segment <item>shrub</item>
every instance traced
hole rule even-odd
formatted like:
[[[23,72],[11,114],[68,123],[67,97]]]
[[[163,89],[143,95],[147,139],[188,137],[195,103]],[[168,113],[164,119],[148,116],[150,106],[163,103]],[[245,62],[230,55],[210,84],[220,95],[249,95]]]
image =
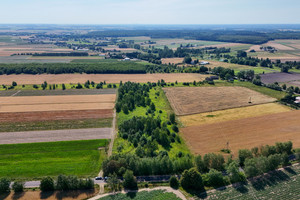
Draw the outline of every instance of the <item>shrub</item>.
[[[169,184],[170,182],[170,187],[175,188],[173,189],[178,189],[179,185],[179,183],[178,179],[174,176],[173,175],[170,179]]]
[[[53,191],[55,189],[54,186],[54,180],[50,177],[45,177],[47,178],[43,178],[41,181],[40,186],[41,191]]]
[[[223,186],[224,185],[224,181],[222,173],[214,169],[212,169],[208,172],[210,173],[205,174],[205,181],[208,186],[217,187]]]
[[[23,192],[24,188],[24,183],[22,182],[17,182],[17,181],[13,183],[12,188],[14,191],[15,192]]]
[[[10,191],[10,180],[6,178],[1,178],[0,181],[0,194],[2,193],[6,193]]]
[[[137,182],[135,177],[134,176],[132,171],[130,170],[126,170],[126,172],[125,172],[123,177],[124,179],[123,185],[125,189],[137,189]]]
[[[201,175],[195,168],[190,168],[192,169],[186,170],[184,171],[180,180],[180,182],[181,186],[185,189],[188,189],[199,190],[203,188],[203,181]]]

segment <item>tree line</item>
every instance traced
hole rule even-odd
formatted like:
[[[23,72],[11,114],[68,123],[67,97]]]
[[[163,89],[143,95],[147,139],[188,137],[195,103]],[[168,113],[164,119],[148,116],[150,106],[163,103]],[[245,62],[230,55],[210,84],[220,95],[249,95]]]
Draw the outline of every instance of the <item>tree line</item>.
[[[112,74],[116,73],[123,74],[142,74],[147,72],[147,66],[145,65],[133,62],[128,63],[126,62],[120,62],[116,63],[24,63],[20,64],[14,63],[8,64],[0,63],[0,75],[5,74],[9,75],[10,74],[55,74],[76,73],[99,74]]]

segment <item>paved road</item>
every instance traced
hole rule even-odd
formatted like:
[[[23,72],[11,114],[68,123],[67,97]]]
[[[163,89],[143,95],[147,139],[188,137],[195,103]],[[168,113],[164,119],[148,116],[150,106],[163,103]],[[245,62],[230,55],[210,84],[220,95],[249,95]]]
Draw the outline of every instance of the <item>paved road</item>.
[[[103,139],[111,139],[111,128],[90,128],[88,129],[71,129],[59,130],[41,131],[37,131],[15,132],[1,132],[0,135],[0,144],[6,144],[27,143],[44,142],[63,141],[80,140]]]

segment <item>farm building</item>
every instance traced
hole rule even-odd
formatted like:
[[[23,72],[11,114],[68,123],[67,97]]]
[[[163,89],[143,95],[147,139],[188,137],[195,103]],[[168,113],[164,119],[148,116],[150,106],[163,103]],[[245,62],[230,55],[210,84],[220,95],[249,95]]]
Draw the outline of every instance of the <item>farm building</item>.
[[[210,64],[210,63],[206,61],[202,61],[201,60],[200,65],[205,65]]]
[[[296,100],[293,102],[299,104],[300,102],[300,97],[296,97]]]

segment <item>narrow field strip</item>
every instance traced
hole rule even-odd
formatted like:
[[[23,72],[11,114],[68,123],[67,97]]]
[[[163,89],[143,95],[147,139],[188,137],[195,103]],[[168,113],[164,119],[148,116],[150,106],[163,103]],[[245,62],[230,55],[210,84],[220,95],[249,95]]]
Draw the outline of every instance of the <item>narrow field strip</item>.
[[[47,142],[62,141],[84,140],[103,139],[110,139],[111,132],[111,128],[91,128],[87,129],[71,129],[59,130],[41,131],[37,131],[15,132],[4,132],[0,133],[0,144],[7,144],[30,143]]]
[[[6,112],[0,113],[0,122],[24,122],[43,121],[49,121],[66,120],[70,120],[91,119],[95,119],[112,118],[113,114],[113,110],[111,109],[92,109],[90,110],[80,110],[58,111],[47,111],[31,112],[33,111],[27,112]],[[1,123],[0,126],[1,128]]]
[[[216,123],[220,122],[240,119],[259,116],[276,113],[291,111],[292,109],[286,106],[278,104],[279,103],[268,103],[266,104],[256,105],[238,108],[209,112],[202,113],[198,114],[182,116],[179,117],[180,121],[182,122],[184,126],[192,126],[199,125]]]

